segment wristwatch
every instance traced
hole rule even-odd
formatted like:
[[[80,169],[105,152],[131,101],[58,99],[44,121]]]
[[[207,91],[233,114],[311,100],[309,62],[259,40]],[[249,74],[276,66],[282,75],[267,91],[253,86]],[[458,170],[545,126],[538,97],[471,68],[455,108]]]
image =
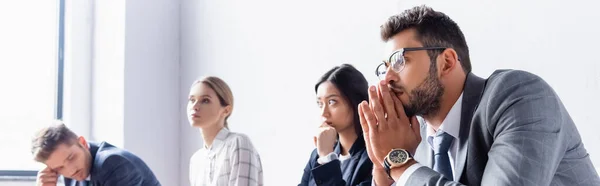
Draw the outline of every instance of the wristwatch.
[[[413,157],[407,150],[403,149],[392,149],[384,159],[384,168],[390,179],[392,179],[391,176],[391,169],[403,166],[404,165],[410,160],[414,158]]]

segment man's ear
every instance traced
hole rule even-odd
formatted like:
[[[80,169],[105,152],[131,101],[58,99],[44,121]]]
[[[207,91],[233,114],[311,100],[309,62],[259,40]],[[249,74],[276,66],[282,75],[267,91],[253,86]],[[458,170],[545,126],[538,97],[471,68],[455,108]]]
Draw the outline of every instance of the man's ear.
[[[85,149],[89,149],[89,146],[86,140],[83,136],[79,136],[78,139],[78,141],[81,146],[87,148]]]
[[[442,57],[442,64],[440,65],[441,67],[439,71],[440,71],[442,75],[448,74],[455,68],[459,65],[458,56],[455,50],[451,48],[449,48],[445,50],[444,51],[440,57]]]

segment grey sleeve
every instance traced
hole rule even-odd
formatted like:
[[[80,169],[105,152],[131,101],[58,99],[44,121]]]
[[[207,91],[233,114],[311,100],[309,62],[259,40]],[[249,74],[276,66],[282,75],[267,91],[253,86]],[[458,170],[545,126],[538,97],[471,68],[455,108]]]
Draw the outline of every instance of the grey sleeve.
[[[488,158],[488,159],[479,184],[484,185],[550,185],[566,147],[565,142],[566,131],[562,127],[566,120],[571,120],[556,94],[547,83],[535,75],[520,71],[513,71],[505,74],[495,80],[495,84],[491,85],[492,92],[484,95],[479,106],[485,114],[483,120],[483,126],[487,128],[488,136],[492,136],[493,141],[489,151],[480,158]],[[407,185],[461,185],[460,183],[447,180],[438,173],[427,167],[421,167],[410,177]]]

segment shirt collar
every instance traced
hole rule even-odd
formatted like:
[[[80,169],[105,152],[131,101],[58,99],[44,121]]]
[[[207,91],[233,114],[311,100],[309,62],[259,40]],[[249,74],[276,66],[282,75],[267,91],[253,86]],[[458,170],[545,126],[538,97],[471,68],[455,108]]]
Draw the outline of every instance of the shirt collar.
[[[447,133],[457,139],[460,137],[459,134],[460,128],[462,101],[463,94],[461,92],[461,94],[450,110],[445,118],[442,123],[439,129]],[[430,139],[431,141],[433,137],[436,133],[436,132],[431,126],[427,125],[427,131],[428,141],[431,145]]]
[[[215,137],[211,146],[209,147],[206,146],[206,144],[204,144],[204,149],[208,151],[208,155],[211,156],[217,155],[215,150],[224,145],[224,143],[226,139],[230,132],[229,131],[227,128],[223,127],[218,133]]]

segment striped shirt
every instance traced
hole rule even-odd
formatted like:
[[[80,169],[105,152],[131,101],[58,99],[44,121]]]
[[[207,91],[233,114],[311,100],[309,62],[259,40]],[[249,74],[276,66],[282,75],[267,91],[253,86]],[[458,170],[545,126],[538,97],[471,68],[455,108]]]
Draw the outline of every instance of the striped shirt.
[[[190,164],[190,182],[192,186],[263,186],[263,172],[260,158],[249,138],[243,134],[231,132],[226,128],[222,128],[216,136],[211,147],[204,147],[200,149],[191,157]]]

